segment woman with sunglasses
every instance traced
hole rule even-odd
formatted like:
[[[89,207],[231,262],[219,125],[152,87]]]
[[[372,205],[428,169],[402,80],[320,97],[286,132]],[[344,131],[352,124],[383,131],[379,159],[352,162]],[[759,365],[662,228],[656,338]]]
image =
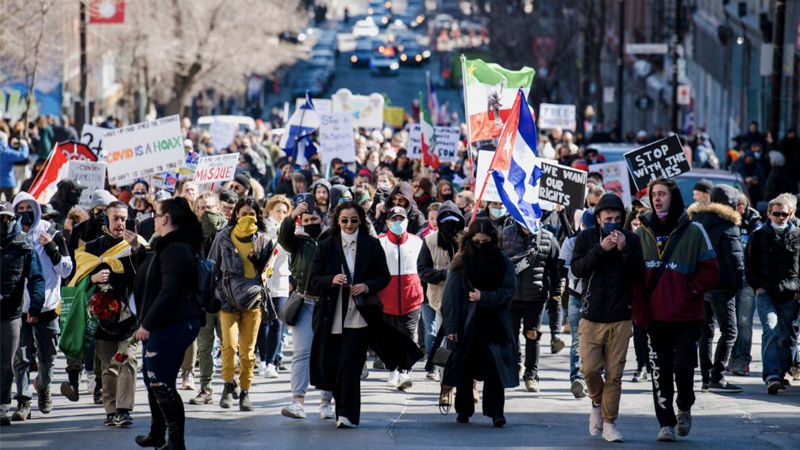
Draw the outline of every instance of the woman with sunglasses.
[[[336,206],[331,237],[319,243],[311,267],[310,284],[319,291],[319,299],[314,312],[313,325],[314,333],[311,352],[311,383],[319,389],[333,392],[338,428],[353,428],[358,426],[360,419],[360,380],[368,347],[372,347],[388,367],[409,367],[422,358],[422,352],[413,341],[383,321],[383,310],[377,294],[389,284],[391,277],[384,252],[378,240],[370,235],[364,209],[357,202],[349,201]]]
[[[509,307],[516,290],[516,274],[511,262],[498,246],[499,239],[497,230],[487,218],[477,218],[469,227],[461,242],[460,251],[455,255],[442,297],[443,332],[447,339],[456,344],[456,361],[444,373],[442,381],[443,389],[456,387],[455,407],[458,423],[467,423],[475,410],[473,390],[473,380],[484,380],[483,414],[492,418],[494,427],[502,427],[507,423],[504,414],[504,389],[519,386],[519,367],[517,353],[517,337],[512,329]]]

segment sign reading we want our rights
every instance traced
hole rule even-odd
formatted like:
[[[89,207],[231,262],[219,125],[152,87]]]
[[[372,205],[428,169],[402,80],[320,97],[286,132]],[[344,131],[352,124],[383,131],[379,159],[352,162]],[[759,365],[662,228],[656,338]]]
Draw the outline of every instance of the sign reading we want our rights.
[[[180,126],[180,119],[177,114],[152,121],[140,123],[108,131],[103,138],[103,148],[107,152],[105,158],[109,183],[113,185],[123,186],[132,184],[138,179],[151,176],[163,172],[174,171],[184,164],[185,156]]]

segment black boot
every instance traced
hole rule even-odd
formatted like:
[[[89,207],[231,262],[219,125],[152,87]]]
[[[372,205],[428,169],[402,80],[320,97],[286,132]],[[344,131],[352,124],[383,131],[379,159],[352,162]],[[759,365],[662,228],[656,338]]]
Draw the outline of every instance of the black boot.
[[[79,389],[81,370],[68,370],[67,372],[69,381],[61,384],[60,390],[62,394],[71,401],[75,402],[79,400]]]
[[[152,388],[147,388],[148,399],[151,415],[151,422],[149,434],[145,436],[135,436],[135,442],[141,447],[152,447],[156,448],[164,446],[166,442],[165,436],[166,432],[166,423],[160,408],[155,394]]]
[[[184,436],[185,416],[182,399],[176,392],[172,392],[164,386],[159,386],[154,388],[157,400],[165,421],[168,435],[168,440],[166,444],[158,449],[160,450],[185,450]]]

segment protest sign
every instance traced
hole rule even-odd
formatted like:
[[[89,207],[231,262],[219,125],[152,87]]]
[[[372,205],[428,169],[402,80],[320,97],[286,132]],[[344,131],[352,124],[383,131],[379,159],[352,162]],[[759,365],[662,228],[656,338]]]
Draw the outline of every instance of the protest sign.
[[[388,125],[397,129],[402,128],[404,123],[405,115],[405,110],[401,107],[393,107],[385,106],[383,115],[384,117],[384,122]]]
[[[495,153],[496,152],[482,150],[478,152],[477,169],[475,183],[475,192],[476,200],[482,191],[484,183],[487,179],[486,175]],[[485,191],[483,191],[482,201],[493,202],[498,202],[502,201],[498,193],[493,177],[490,176],[486,185]]]
[[[618,161],[609,163],[595,164],[589,166],[589,172],[598,172],[603,176],[604,186],[605,191],[616,194],[622,199],[625,206],[630,208],[632,195],[631,191],[628,170],[625,161]]]
[[[319,132],[319,139],[321,150],[321,159],[323,163],[330,163],[334,158],[338,158],[345,162],[352,162],[356,161],[356,152],[354,134],[354,128],[349,114],[342,112],[336,112],[332,113],[323,113],[319,114],[320,125]]]
[[[214,120],[211,124],[209,128],[212,144],[215,149],[226,149],[233,141],[236,133],[237,127],[235,123],[219,120]]]
[[[373,129],[379,129],[383,128],[383,115],[385,99],[381,94],[373,93],[368,96],[362,95],[355,95],[349,89],[341,88],[332,97],[332,112],[346,112],[352,115],[353,124],[358,127]]]
[[[104,162],[98,162],[74,160],[70,160],[68,163],[67,177],[80,182],[86,187],[81,193],[79,204],[85,211],[90,211],[91,197],[96,190],[104,189],[106,165]]]
[[[170,192],[174,192],[178,179],[178,174],[175,172],[164,172],[152,176],[150,183],[151,188],[155,191],[164,190]]]
[[[458,158],[458,152],[460,137],[460,132],[458,128],[442,127],[435,127],[436,141],[436,145],[434,149],[439,158],[439,163],[455,162]],[[422,155],[421,134],[421,128],[419,124],[414,124],[409,127],[409,132],[408,155],[409,159],[421,159]]]
[[[541,165],[544,173],[538,181],[539,189],[539,199],[545,200],[568,207],[575,208],[583,208],[584,204],[585,190],[587,176],[587,172],[556,164],[553,164],[542,161]]]
[[[650,181],[659,177],[672,178],[690,171],[691,167],[684,152],[680,139],[676,134],[624,154],[625,160],[638,190],[645,189]]]
[[[575,105],[566,105],[542,103],[540,105],[537,123],[540,129],[553,129],[558,128],[564,130],[575,130],[577,125],[576,118],[576,109]]]
[[[100,156],[103,151],[103,146],[102,142],[104,135],[111,129],[89,125],[83,125],[80,138],[80,142],[84,144],[96,155]]]
[[[136,179],[154,175],[163,172],[175,171],[184,164],[185,154],[181,132],[179,115],[173,115],[168,117],[110,130],[104,135],[103,146],[107,153],[105,157],[110,184],[121,185],[131,184]]]
[[[331,99],[313,98],[312,102],[314,109],[317,113],[328,113],[333,112],[333,107]],[[295,111],[301,108],[301,106],[305,105],[305,96],[300,98],[296,98],[295,107]]]
[[[199,157],[194,178],[195,184],[216,183],[222,183],[228,181],[233,180],[236,167],[239,161],[239,153],[227,154]]]
[[[193,177],[196,171],[199,158],[199,154],[196,152],[189,152],[186,156],[185,162],[184,166],[178,169],[177,172],[178,175],[181,179],[189,177]]]

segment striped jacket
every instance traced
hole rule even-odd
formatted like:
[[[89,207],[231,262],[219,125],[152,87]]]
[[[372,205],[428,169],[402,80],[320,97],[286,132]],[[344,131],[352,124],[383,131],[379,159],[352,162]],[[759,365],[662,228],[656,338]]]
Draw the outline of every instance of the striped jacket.
[[[391,280],[387,287],[378,294],[382,300],[384,313],[397,316],[407,314],[420,308],[423,302],[423,290],[417,270],[417,261],[421,248],[424,244],[422,239],[415,235],[406,232],[399,237],[390,232],[379,236],[379,241],[385,253],[387,263],[391,276]]]
[[[654,213],[649,213],[641,219],[642,225],[635,231],[640,240],[645,266],[645,292],[649,290],[654,275],[662,264],[667,265],[649,299],[644,299],[644,291],[634,296],[633,315],[637,325],[646,327],[650,318],[659,321],[672,322],[699,321],[703,319],[703,294],[717,284],[719,269],[716,254],[702,225],[689,220],[688,215],[684,212],[679,219],[676,227],[668,237],[663,247],[664,251],[659,250],[656,237],[651,224],[654,219]],[[676,246],[668,261],[662,261],[662,255],[669,246]],[[673,239],[680,228],[685,230],[677,242]]]

